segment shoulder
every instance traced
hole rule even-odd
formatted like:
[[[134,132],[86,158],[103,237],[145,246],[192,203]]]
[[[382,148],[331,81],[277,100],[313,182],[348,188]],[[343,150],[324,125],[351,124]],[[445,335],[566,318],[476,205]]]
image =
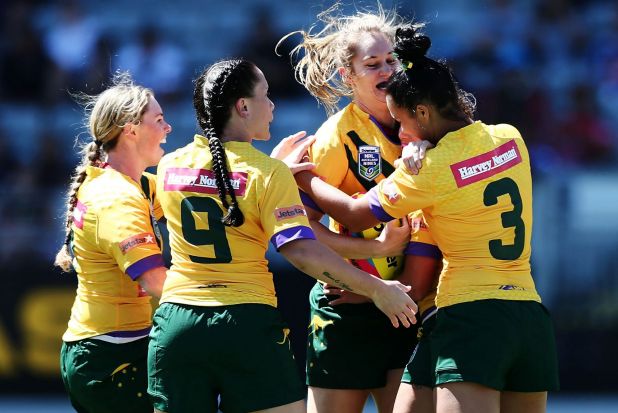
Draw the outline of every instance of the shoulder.
[[[523,139],[518,129],[512,125],[508,124],[498,124],[496,125],[485,125],[485,126],[491,135],[498,136],[505,138],[518,139]]]
[[[347,121],[350,114],[350,104],[343,109],[331,116],[325,121],[322,124],[318,129],[315,134],[316,138],[321,138],[330,137],[336,134],[343,126]]]

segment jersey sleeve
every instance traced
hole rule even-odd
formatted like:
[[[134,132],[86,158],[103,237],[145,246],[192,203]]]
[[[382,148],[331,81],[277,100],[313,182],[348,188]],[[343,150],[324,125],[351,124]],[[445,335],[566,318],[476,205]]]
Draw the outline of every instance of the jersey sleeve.
[[[310,226],[305,208],[301,202],[297,187],[291,172],[284,164],[280,163],[275,168],[266,184],[264,195],[260,201],[260,217],[264,231],[270,239],[274,247],[278,249],[288,242],[298,239],[316,239]]]
[[[410,242],[404,251],[404,255],[410,255],[423,256],[442,260],[442,254],[426,224],[421,210],[413,212],[409,215],[411,230]]]
[[[164,265],[164,261],[151,224],[148,200],[136,197],[123,197],[113,205],[101,210],[98,215],[97,224],[97,239],[100,247],[114,258],[121,269],[134,280],[148,270]]]
[[[367,195],[370,208],[375,217],[383,222],[387,222],[395,218],[401,218],[407,215],[411,212],[430,206],[435,202],[434,197],[434,186],[435,178],[434,169],[426,164],[420,171],[418,175],[412,175],[402,166],[398,167],[394,173],[386,179],[382,180],[379,184],[370,190]]]

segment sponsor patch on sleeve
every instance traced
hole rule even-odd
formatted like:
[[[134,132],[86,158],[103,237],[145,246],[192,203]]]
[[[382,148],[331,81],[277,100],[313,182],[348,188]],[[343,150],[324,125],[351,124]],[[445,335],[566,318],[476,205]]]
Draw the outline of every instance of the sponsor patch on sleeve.
[[[277,208],[274,213],[275,217],[277,221],[294,218],[298,216],[306,216],[307,214],[304,206],[300,205],[296,205],[282,208]]]
[[[143,245],[152,244],[157,245],[155,235],[151,233],[142,233],[130,237],[120,242],[119,246],[121,253],[125,254],[132,249],[139,246]]]
[[[411,220],[411,222],[412,232],[417,233],[415,232],[424,231],[428,231],[427,226],[423,218],[421,217],[416,217]]]
[[[521,156],[515,141],[511,140],[493,150],[466,160],[457,163],[450,166],[452,172],[458,187],[460,188],[479,181],[497,174],[510,168],[522,162]]]
[[[178,191],[193,192],[209,194],[216,194],[218,193],[215,175],[213,171],[203,169],[183,168],[169,168],[165,171],[164,186],[164,191]],[[233,189],[234,189],[236,196],[243,196],[246,190],[247,172],[232,172],[228,175]]]

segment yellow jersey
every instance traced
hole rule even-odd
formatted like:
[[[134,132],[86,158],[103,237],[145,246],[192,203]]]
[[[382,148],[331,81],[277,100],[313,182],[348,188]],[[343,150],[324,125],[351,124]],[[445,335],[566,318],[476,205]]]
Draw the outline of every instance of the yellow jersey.
[[[409,215],[411,230],[410,242],[404,251],[404,255],[410,255],[423,256],[433,258],[438,261],[442,261],[442,254],[426,224],[422,211],[415,211]],[[435,307],[435,300],[438,280],[436,279],[434,284],[434,288],[423,298],[417,302],[418,309],[418,313],[423,321]]]
[[[531,275],[530,262],[532,223],[532,191],[529,156],[525,144],[518,131],[510,125],[487,125],[476,122],[444,136],[432,150],[428,151],[419,175],[410,175],[403,166],[367,194],[370,206],[375,216],[384,221],[403,216],[414,210],[421,209],[431,232],[444,257],[444,265],[440,278],[436,303],[438,308],[463,302],[485,299],[528,300],[540,301]]]
[[[160,247],[160,241],[153,227],[154,218],[153,191],[144,192],[141,185],[122,173],[110,168],[105,169],[89,166],[86,170],[86,177],[77,194],[77,204],[73,213],[71,249],[74,257],[73,263],[78,279],[78,288],[67,329],[62,338],[68,342],[103,335],[121,338],[141,337],[146,336],[151,325],[151,309],[150,298],[135,280],[146,271],[164,265]],[[153,186],[152,176],[144,175],[143,180]]]
[[[299,196],[297,187],[289,168],[281,161],[273,159],[254,148],[250,142],[224,142],[231,182],[244,218],[244,223],[238,227],[227,227],[220,220],[226,213],[219,198],[207,139],[197,134],[192,143],[163,157],[157,169],[157,195],[166,217],[173,263],[167,276],[161,301],[200,306],[217,306],[247,303],[259,303],[276,306],[276,299],[272,275],[268,270],[266,256],[269,241],[277,248],[293,240],[306,238],[315,239]]]

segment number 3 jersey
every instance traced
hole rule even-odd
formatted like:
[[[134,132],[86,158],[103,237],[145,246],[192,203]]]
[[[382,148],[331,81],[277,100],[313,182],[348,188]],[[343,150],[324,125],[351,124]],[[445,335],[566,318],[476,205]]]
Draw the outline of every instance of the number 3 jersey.
[[[527,149],[518,131],[510,125],[486,125],[480,121],[445,135],[433,149],[428,152],[419,175],[412,175],[402,167],[367,194],[373,214],[383,221],[404,216],[411,211],[422,209],[427,225],[444,257],[444,265],[438,287],[437,306],[442,307],[463,302],[486,299],[529,300],[540,301],[531,275],[530,264],[532,221],[532,198],[530,164]]]
[[[244,223],[238,227],[224,226],[220,219],[227,213],[219,198],[210,149],[206,138],[196,135],[192,143],[163,157],[159,165],[157,175],[157,195],[167,220],[172,256],[172,267],[168,272],[161,301],[200,306],[216,306],[246,303],[259,303],[276,306],[276,299],[272,275],[268,270],[266,255],[269,240],[277,249],[288,242],[305,238],[314,239],[295,181],[287,166],[255,149],[250,142],[224,142],[230,181],[244,217]]]

